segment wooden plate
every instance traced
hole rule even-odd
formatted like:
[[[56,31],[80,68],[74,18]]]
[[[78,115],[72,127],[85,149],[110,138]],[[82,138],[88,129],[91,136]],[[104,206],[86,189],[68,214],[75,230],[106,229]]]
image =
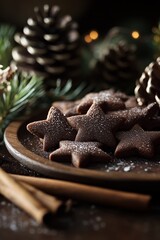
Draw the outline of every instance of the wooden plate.
[[[160,181],[160,157],[155,160],[135,159],[128,159],[124,160],[120,159],[115,159],[114,162],[103,165],[96,165],[92,166],[88,169],[78,169],[72,166],[72,165],[54,162],[47,159],[47,153],[42,150],[40,141],[26,130],[26,126],[28,123],[36,120],[45,119],[44,114],[43,115],[39,115],[35,118],[31,118],[25,121],[16,121],[11,123],[7,128],[5,132],[4,138],[5,144],[8,150],[12,156],[27,167],[40,173],[47,177],[82,183],[87,183],[87,184],[103,186],[117,189],[126,190],[138,191],[142,192],[159,191]]]

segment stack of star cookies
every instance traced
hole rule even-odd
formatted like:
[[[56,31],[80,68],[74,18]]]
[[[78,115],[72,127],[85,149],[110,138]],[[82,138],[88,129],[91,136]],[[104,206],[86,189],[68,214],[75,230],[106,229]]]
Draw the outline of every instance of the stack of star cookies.
[[[43,150],[49,152],[49,159],[53,161],[57,161],[61,162],[70,160],[75,167],[84,167],[95,162],[105,162],[112,161],[113,157],[123,158],[137,156],[137,157],[150,158],[154,157],[157,153],[160,140],[160,118],[158,114],[159,109],[158,104],[154,102],[144,107],[138,107],[135,98],[120,92],[116,92],[111,89],[95,93],[89,93],[80,100],[73,102],[55,102],[49,111],[46,119],[29,123],[27,126],[28,131],[39,138],[43,143]]]

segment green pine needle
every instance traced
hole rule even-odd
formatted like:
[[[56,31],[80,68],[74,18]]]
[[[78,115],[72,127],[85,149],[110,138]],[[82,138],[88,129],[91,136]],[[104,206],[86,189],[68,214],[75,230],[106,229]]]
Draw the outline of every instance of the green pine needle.
[[[34,76],[31,77],[20,73],[15,73],[13,77],[10,81],[0,84],[3,88],[3,92],[0,92],[0,137],[2,140],[4,130],[10,121],[17,117],[20,112],[33,104],[33,102],[42,95],[43,91],[42,85],[42,81],[41,79]]]
[[[59,78],[56,82],[56,86],[55,88],[50,90],[49,94],[51,101],[64,100],[68,101],[70,100],[74,100],[82,97],[91,90],[91,87],[86,84],[86,82],[82,81],[78,86],[74,87],[73,88],[72,80],[68,80],[65,85],[64,85],[60,79]]]
[[[9,25],[3,24],[4,25],[0,25],[0,64],[3,65],[4,68],[8,66],[9,65],[10,65],[11,58],[11,54],[13,46],[13,44],[14,40],[13,42],[14,37],[15,29],[14,27]]]

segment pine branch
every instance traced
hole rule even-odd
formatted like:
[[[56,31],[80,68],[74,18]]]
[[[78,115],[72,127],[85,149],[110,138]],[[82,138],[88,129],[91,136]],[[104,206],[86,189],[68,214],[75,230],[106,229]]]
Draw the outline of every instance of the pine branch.
[[[85,83],[87,82],[82,81],[82,83],[75,88],[74,88],[72,84],[72,80],[68,80],[64,86],[64,84],[59,78],[56,82],[56,86],[55,88],[50,90],[49,93],[49,97],[51,101],[51,102],[61,100],[74,100],[82,97],[87,93],[92,90],[90,86]]]
[[[4,25],[0,25],[0,64],[4,65],[3,66],[3,67],[7,67],[10,63],[11,59],[11,54],[13,46],[13,44],[14,40],[13,42],[14,37],[15,29],[13,26],[2,24]]]
[[[0,137],[2,140],[4,130],[10,121],[17,117],[20,112],[25,109],[25,110],[32,105],[34,101],[42,95],[43,91],[42,84],[42,80],[34,76],[30,77],[32,76],[25,75],[21,73],[15,73],[13,77],[8,81],[7,81],[0,83],[0,133]]]

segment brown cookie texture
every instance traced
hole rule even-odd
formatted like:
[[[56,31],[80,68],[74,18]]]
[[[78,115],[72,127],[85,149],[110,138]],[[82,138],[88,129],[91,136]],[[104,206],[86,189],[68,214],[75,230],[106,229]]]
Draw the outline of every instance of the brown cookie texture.
[[[100,148],[101,146],[101,144],[97,142],[85,142],[65,141],[61,141],[60,144],[60,148],[54,151],[49,155],[49,159],[53,161],[57,161],[62,162],[67,161],[71,161],[74,166],[78,168],[85,167],[92,164],[96,162],[99,163],[104,163],[108,162],[112,160],[111,156],[105,152]]]
[[[136,125],[132,127],[129,131],[123,131],[116,134],[117,137],[120,141],[115,150],[115,152],[114,154],[116,157],[123,158],[135,156],[138,156],[146,158],[152,158],[155,154],[155,153],[157,146],[160,142],[160,132],[158,131],[144,131],[137,123]]]
[[[141,125],[145,124],[153,117],[157,114],[158,110],[158,106],[155,102],[150,104],[146,107],[135,107],[130,109],[119,111],[119,114],[117,110],[117,113],[118,115],[125,118],[124,124],[120,126],[122,130],[131,128],[133,126],[136,124],[140,124]]]
[[[75,100],[77,101],[57,101],[52,104],[52,106],[56,107],[60,110],[62,111],[65,116],[70,116],[77,115],[78,113],[76,108],[77,106],[80,102],[80,100]]]
[[[78,111],[77,110],[77,106],[75,106],[71,108],[66,111],[65,111],[64,115],[67,117],[78,115],[79,115]]]
[[[77,107],[77,112],[80,114],[85,114],[91,106],[92,104],[96,104],[101,106],[101,107],[105,112],[107,111],[125,109],[124,97],[125,96],[121,94],[123,93],[117,93],[117,94],[110,90],[105,90],[107,91],[102,91],[98,93],[92,93],[88,94],[85,96]]]
[[[75,106],[75,101],[57,101],[53,102],[52,106],[56,107],[57,108],[63,112],[63,113],[74,106]]]
[[[46,120],[42,120],[33,122],[28,124],[27,126],[27,130],[34,135],[38,137],[43,139],[43,150],[45,151],[49,151],[53,150],[58,147],[59,142],[62,140],[74,140],[76,135],[76,133],[75,129],[72,128],[68,122],[66,117],[63,114],[58,108],[52,106],[49,111],[47,116]]]
[[[136,156],[143,158],[152,158],[157,154],[160,141],[160,125],[159,106],[155,101],[146,106],[138,106],[134,96],[129,96],[121,92],[116,92],[112,89],[99,92],[90,92],[81,99],[74,101],[64,101],[54,102],[48,113],[47,118],[43,120],[32,122],[27,125],[27,130],[34,135],[41,139],[43,144],[43,150],[51,152],[49,158],[53,161],[58,161],[62,162],[70,160],[75,167],[84,167],[95,162],[104,162],[111,160],[111,156],[106,153],[107,149],[112,152],[112,156],[119,158],[124,158]]]
[[[128,97],[129,98],[125,101],[125,105],[127,109],[130,109],[134,107],[138,107],[138,104],[135,96],[132,96]]]
[[[88,114],[82,115],[74,116],[67,118],[70,125],[78,131],[76,136],[75,141],[85,142],[90,141],[94,141],[99,142],[111,148],[115,148],[117,143],[116,139],[114,135],[115,131],[122,125],[125,120],[124,116],[119,115],[119,112],[108,112],[106,115],[99,106],[99,105],[94,103],[90,108],[87,113]]]

